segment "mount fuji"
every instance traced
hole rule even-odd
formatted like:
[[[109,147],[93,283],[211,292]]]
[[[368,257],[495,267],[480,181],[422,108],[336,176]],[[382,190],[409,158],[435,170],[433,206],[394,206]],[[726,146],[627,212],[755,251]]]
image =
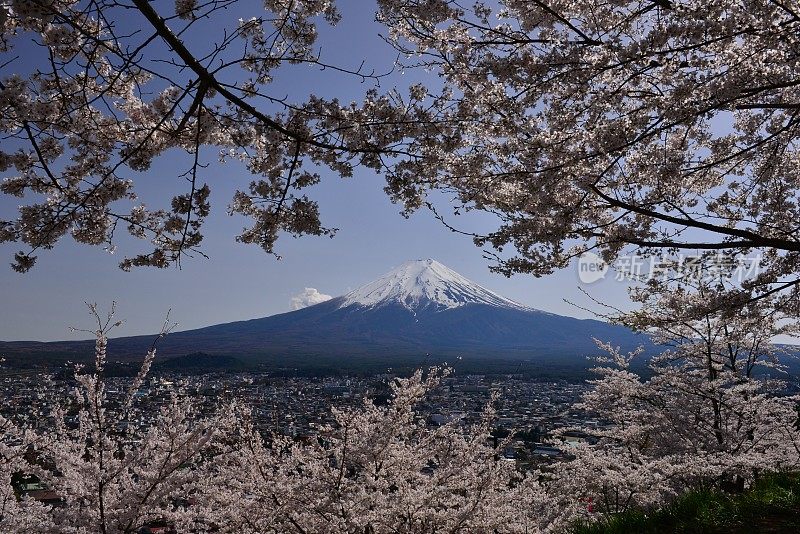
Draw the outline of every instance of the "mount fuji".
[[[490,291],[464,277],[435,260],[427,259],[406,262],[372,282],[361,287],[341,297],[339,308],[357,307],[366,308],[378,308],[389,305],[400,305],[413,314],[424,311],[442,311],[468,305],[485,305],[502,308],[530,310],[524,306]]]
[[[231,356],[262,364],[301,366],[322,361],[329,367],[347,367],[354,362],[378,361],[383,364],[398,360],[457,358],[571,362],[586,366],[585,356],[599,353],[593,337],[629,349],[648,340],[624,328],[595,320],[582,320],[541,311],[521,304],[490,291],[432,259],[406,262],[375,280],[344,295],[303,309],[262,318],[218,325],[170,334],[159,345],[159,355],[178,356],[200,352],[209,355]],[[89,342],[60,342],[46,343],[13,342],[0,344],[0,355],[34,357],[38,353],[74,355],[79,352],[91,354]],[[152,335],[112,339],[109,348],[114,356],[140,357],[152,341]]]

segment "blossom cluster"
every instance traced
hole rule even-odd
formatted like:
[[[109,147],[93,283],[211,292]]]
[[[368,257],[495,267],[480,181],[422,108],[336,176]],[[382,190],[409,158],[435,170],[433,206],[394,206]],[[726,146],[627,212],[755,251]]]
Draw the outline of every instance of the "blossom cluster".
[[[236,238],[272,253],[279,234],[333,235],[334,230],[323,225],[317,202],[303,192],[321,180],[317,167],[348,177],[357,164],[378,170],[406,133],[396,125],[412,121],[413,105],[370,90],[361,105],[344,105],[334,99],[301,95],[294,101],[270,91],[272,82],[284,66],[303,64],[332,69],[355,80],[378,82],[379,75],[327,64],[320,55],[317,24],[336,24],[341,18],[333,2],[316,0],[268,1],[249,18],[237,21],[226,18],[229,0],[200,2],[177,0],[170,8],[142,0],[125,7],[113,1],[79,2],[70,0],[18,1],[0,3],[0,51],[9,58],[3,69],[18,73],[0,77],[0,129],[9,141],[0,152],[0,193],[23,199],[16,216],[0,218],[0,241],[20,244],[13,266],[18,272],[33,268],[38,251],[50,249],[65,236],[114,251],[119,228],[150,243],[153,249],[122,258],[120,267],[127,270],[139,266],[168,267],[188,255],[202,254],[203,225],[210,212],[210,187],[205,178],[209,158],[240,160],[253,176],[239,187],[228,207],[229,213],[247,216],[253,223]],[[138,174],[149,171],[153,162],[167,152],[180,155],[186,170],[174,177],[182,190],[161,206],[147,206],[137,195]],[[195,41],[212,42],[199,26],[212,19],[221,32],[214,51],[200,58],[190,50],[191,35],[199,35]],[[23,45],[36,73],[30,75],[13,52]],[[121,32],[117,29],[123,19],[124,26],[141,27],[143,31]]]

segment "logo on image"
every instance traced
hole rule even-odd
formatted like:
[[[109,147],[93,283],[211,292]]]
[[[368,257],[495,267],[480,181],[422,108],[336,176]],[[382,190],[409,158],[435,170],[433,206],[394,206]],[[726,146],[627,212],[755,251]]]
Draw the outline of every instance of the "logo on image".
[[[578,262],[578,270],[579,278],[582,283],[589,284],[593,283],[604,278],[610,266],[600,257],[595,253],[587,251],[580,256]]]

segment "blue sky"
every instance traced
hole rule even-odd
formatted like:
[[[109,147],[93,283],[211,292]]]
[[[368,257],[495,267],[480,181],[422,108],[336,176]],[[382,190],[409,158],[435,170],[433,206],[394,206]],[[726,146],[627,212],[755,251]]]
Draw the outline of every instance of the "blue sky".
[[[309,193],[320,202],[324,224],[341,229],[334,239],[309,237],[295,239],[284,235],[276,246],[283,259],[279,261],[253,246],[237,244],[234,238],[248,221],[225,214],[235,187],[245,187],[252,177],[237,164],[216,164],[216,150],[209,148],[201,155],[210,166],[205,173],[212,190],[212,214],[206,222],[203,250],[211,257],[184,261],[182,270],[137,269],[127,274],[116,268],[123,252],[148,251],[148,243],[124,239],[116,255],[66,239],[51,251],[40,254],[35,269],[21,276],[10,269],[11,256],[19,248],[13,244],[0,245],[0,340],[52,340],[84,337],[69,332],[69,326],[87,327],[91,324],[83,301],[96,302],[102,308],[117,300],[119,315],[127,323],[116,331],[118,336],[151,333],[159,328],[167,311],[185,329],[290,311],[291,298],[309,286],[334,297],[366,283],[408,259],[433,258],[490,289],[530,306],[565,315],[588,317],[592,314],[567,303],[565,299],[587,306],[591,304],[578,288],[588,289],[596,299],[627,308],[626,284],[607,279],[587,287],[580,284],[575,266],[540,280],[530,276],[505,277],[491,273],[481,251],[466,237],[452,233],[424,210],[405,220],[382,192],[383,178],[368,170],[357,170],[354,178],[343,180],[331,174]],[[363,60],[380,72],[392,63],[395,53],[377,35],[383,29],[373,21],[372,3],[340,2],[344,20],[335,28],[322,28],[323,60],[356,68]],[[310,93],[356,101],[370,85],[319,70],[297,68],[276,76],[275,93],[293,95],[299,100]],[[183,169],[181,155],[170,153],[160,157],[146,174],[129,172],[143,201],[152,206],[165,206],[182,181],[177,176]],[[434,86],[439,81],[431,74],[398,71],[382,83],[384,88],[419,80]],[[487,215],[454,221],[465,228],[480,231],[492,230],[492,221]],[[0,197],[0,218],[10,218],[19,200]],[[188,41],[191,49],[200,50],[208,43]],[[3,69],[2,77],[15,72],[15,65]],[[231,23],[244,14],[230,13]]]

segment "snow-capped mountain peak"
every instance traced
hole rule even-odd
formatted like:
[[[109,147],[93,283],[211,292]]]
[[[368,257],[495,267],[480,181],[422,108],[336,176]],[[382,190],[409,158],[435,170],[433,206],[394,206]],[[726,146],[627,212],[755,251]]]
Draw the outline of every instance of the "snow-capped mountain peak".
[[[341,297],[340,308],[355,306],[372,308],[394,303],[399,304],[413,311],[429,308],[437,310],[454,308],[470,304],[483,304],[492,306],[527,310],[531,309],[497,294],[473,282],[435,260],[426,259],[406,262],[372,282],[365,285]]]

